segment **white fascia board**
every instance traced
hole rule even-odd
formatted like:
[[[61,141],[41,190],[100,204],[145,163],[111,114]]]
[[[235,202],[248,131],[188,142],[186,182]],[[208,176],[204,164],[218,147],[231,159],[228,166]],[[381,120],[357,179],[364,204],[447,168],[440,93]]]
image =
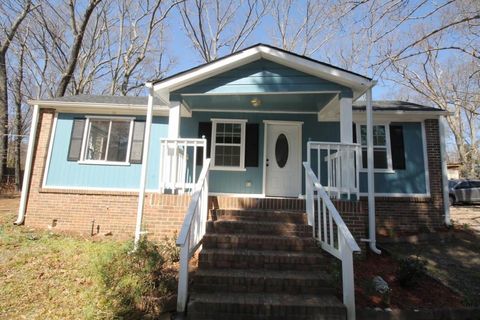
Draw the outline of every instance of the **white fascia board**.
[[[260,51],[256,48],[252,48],[250,49],[212,63],[206,65],[202,67],[161,82],[153,85],[154,91],[157,92],[170,92],[197,82],[208,78],[243,65],[254,61],[260,59]]]
[[[376,82],[348,72],[312,61],[290,54],[267,47],[260,46],[259,49],[262,53],[262,57],[266,59],[300,71],[315,76],[352,88],[356,94],[354,94],[354,100],[364,93],[368,88],[374,86]]]
[[[258,46],[212,63],[199,68],[153,85],[154,90],[157,96],[164,96],[166,99],[169,91],[170,92],[195,83],[246,64],[263,58],[300,71],[318,77],[352,88],[354,92],[354,101],[360,96],[370,87],[374,86],[376,82],[354,74],[312,61],[287,53],[264,46]]]
[[[75,113],[110,114],[146,115],[147,105],[120,105],[116,104],[94,103],[72,102],[39,101],[35,100],[28,101],[29,105],[35,104],[42,108],[54,109],[58,112],[69,113]],[[169,107],[165,106],[154,106],[153,114],[157,116],[169,116]],[[182,117],[191,117],[191,112],[185,108],[182,108]]]

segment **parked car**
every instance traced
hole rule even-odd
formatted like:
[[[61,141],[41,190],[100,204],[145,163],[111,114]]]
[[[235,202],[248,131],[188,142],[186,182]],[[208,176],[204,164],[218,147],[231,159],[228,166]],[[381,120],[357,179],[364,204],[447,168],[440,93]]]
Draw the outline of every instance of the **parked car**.
[[[480,180],[449,180],[449,193],[450,205],[461,203],[467,203],[480,202]]]

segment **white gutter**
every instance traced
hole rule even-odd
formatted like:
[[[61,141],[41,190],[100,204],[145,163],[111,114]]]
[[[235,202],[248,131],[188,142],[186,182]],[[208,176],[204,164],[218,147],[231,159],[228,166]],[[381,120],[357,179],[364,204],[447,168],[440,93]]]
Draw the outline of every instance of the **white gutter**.
[[[373,118],[372,95],[372,88],[370,87],[366,93],[366,105],[367,127],[367,169],[368,191],[368,214],[369,236],[369,246],[372,251],[377,254],[381,254],[381,252],[376,246],[376,236],[375,213],[375,199],[374,170],[374,163],[373,156],[374,158],[373,141]]]
[[[39,105],[34,105],[31,123],[30,133],[25,165],[20,202],[17,220],[13,224],[19,225],[24,223],[25,217],[26,207],[28,196],[29,187],[30,185],[33,157],[35,141],[39,117]]]
[[[452,225],[450,217],[449,189],[448,184],[448,174],[446,162],[446,147],[445,136],[446,120],[444,116],[440,116],[439,119],[440,148],[441,158],[442,175],[443,189],[443,198],[445,219],[445,223],[448,227]]]
[[[142,232],[141,230],[143,214],[145,198],[146,179],[147,175],[150,140],[151,126],[152,122],[153,108],[153,87],[152,83],[148,82],[145,85],[149,90],[146,121],[145,128],[144,145],[143,149],[142,162],[140,184],[138,199],[137,214],[134,243],[134,249],[135,251],[138,247]]]

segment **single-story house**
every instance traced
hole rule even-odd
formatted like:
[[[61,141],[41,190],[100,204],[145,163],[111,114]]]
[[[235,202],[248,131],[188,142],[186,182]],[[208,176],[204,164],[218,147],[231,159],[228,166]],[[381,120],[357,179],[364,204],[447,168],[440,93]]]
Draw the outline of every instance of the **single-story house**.
[[[160,80],[147,83],[149,97],[77,96],[31,101],[33,115],[18,222],[31,226],[91,234],[108,233],[120,237],[139,236],[146,232],[150,238],[159,239],[178,231],[180,238],[187,236],[179,228],[198,210],[191,203],[209,197],[208,207],[213,208],[303,210],[309,212],[309,225],[322,224],[312,215],[322,207],[337,211],[357,243],[368,243],[375,252],[375,234],[388,235],[438,229],[449,223],[447,177],[444,153],[443,118],[447,113],[442,110],[405,101],[372,101],[372,90],[376,83],[373,79],[338,67],[263,44],[259,44]]]

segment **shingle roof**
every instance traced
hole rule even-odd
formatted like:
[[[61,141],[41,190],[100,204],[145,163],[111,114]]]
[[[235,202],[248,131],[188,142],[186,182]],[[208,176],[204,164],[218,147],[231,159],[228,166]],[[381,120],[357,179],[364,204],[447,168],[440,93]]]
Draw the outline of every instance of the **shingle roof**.
[[[433,112],[444,111],[444,110],[437,108],[418,104],[406,101],[394,100],[376,100],[372,101],[372,106],[374,111],[431,111]],[[366,101],[356,101],[353,105],[353,110],[358,111],[366,111]]]
[[[148,101],[148,97],[144,96],[123,96],[101,95],[76,95],[74,96],[67,96],[48,99],[40,99],[43,101],[61,102],[84,103],[103,104],[126,105],[147,105]],[[160,99],[154,97],[154,105],[162,105]]]

